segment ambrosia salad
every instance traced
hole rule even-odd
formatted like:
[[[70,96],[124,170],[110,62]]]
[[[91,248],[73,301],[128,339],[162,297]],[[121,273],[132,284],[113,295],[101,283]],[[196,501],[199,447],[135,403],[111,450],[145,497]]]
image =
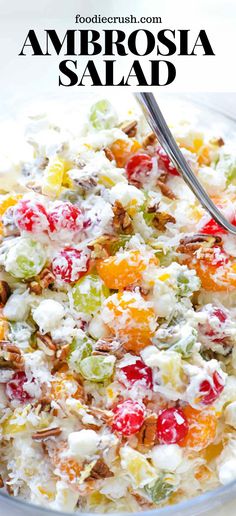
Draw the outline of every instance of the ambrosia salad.
[[[108,101],[102,99],[90,107],[81,135],[60,129],[44,116],[32,119],[26,131],[26,139],[33,147],[33,157],[28,161],[19,163],[11,172],[15,184],[10,190],[2,178],[0,201],[1,231],[0,258],[1,275],[0,292],[0,373],[1,487],[11,494],[52,509],[71,512],[117,512],[156,508],[192,497],[236,478],[236,241],[212,220],[199,204],[140,116],[135,119],[131,110],[124,121],[120,119]],[[210,195],[231,221],[236,223],[236,155],[219,134],[209,136],[187,122],[171,127],[178,143],[190,165]]]

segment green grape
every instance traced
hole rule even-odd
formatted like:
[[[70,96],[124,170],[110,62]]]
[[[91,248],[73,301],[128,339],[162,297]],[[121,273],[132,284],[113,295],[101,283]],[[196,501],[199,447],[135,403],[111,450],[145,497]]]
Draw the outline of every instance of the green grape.
[[[93,382],[102,382],[111,377],[113,373],[114,365],[116,360],[114,356],[107,356],[93,355],[95,356],[90,356],[83,359],[80,363],[80,372],[84,378]]]
[[[111,241],[109,248],[111,255],[115,255],[118,251],[124,249],[126,244],[128,243],[131,237],[131,235],[119,235],[118,237]]]
[[[155,216],[155,212],[153,213],[149,213],[148,211],[144,211],[143,214],[144,219],[146,223],[148,226],[152,226],[153,225],[153,221]]]
[[[197,331],[193,328],[192,328],[188,330],[187,326],[185,326],[185,333],[179,341],[169,348],[173,351],[175,351],[181,354],[183,358],[190,358],[191,355],[195,344],[196,344],[197,340]]]
[[[166,267],[172,264],[175,260],[174,251],[171,247],[167,249],[166,246],[155,238],[151,238],[148,242],[148,244],[152,247],[155,252],[156,257],[157,257],[160,263],[160,266],[162,266]]]
[[[17,278],[24,279],[32,278],[34,276],[40,273],[46,261],[46,256],[45,251],[42,245],[38,242],[34,240],[27,238],[19,238],[15,243],[10,249],[7,254],[5,261],[5,268],[7,272],[8,272]]]
[[[77,310],[89,315],[96,313],[100,308],[105,298],[109,296],[109,290],[104,283],[99,277],[94,274],[90,274],[85,276],[78,281],[74,286],[72,290],[72,294],[75,307]]]
[[[184,297],[186,297],[191,296],[193,292],[199,290],[200,286],[200,281],[198,277],[196,275],[195,271],[190,270],[186,267],[184,268],[183,266],[183,270],[178,274],[177,281],[177,287],[179,296]]]
[[[84,357],[85,358],[91,354],[93,349],[93,343],[92,339],[90,339],[85,335],[83,336],[76,336],[73,340],[70,346],[71,350],[71,352],[77,351],[78,352],[79,351],[81,361]]]
[[[231,166],[229,166],[226,176],[227,180],[226,186],[229,186],[231,184],[235,185],[236,183],[236,165],[234,164]]]
[[[160,266],[166,267],[170,265],[174,262],[174,259],[172,251],[170,250],[165,251],[165,252],[160,249],[155,251],[155,256],[158,258]],[[155,250],[155,247],[154,248]]]
[[[185,275],[182,273],[181,272],[178,276],[177,281],[178,289],[181,296],[183,296],[187,294],[189,290],[189,278]]]
[[[173,474],[169,473],[168,474],[164,474],[159,477],[153,484],[153,482],[145,487],[146,492],[154,503],[159,503],[169,497],[176,489],[175,479]]]
[[[80,362],[84,359],[91,355],[91,354],[93,350],[93,343],[91,339],[90,339],[85,335],[80,335],[76,337],[75,337],[72,342],[70,346],[71,353],[70,354],[68,358],[68,362],[70,369],[71,369],[77,372],[80,372]]]
[[[220,158],[216,166],[216,173],[222,174],[222,176],[224,175],[226,179],[226,186],[230,186],[228,185],[231,184],[235,185],[236,183],[236,158],[232,154],[227,152],[223,149],[220,155]]]
[[[97,102],[91,107],[89,119],[93,127],[98,130],[109,129],[113,128],[117,123],[117,115],[115,111],[110,102],[104,99]]]

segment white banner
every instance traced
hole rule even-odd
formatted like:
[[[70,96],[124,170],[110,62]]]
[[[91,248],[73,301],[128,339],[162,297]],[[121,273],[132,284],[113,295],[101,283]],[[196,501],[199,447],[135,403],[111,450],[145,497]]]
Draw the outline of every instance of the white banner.
[[[10,0],[6,2],[1,0],[1,98],[9,102],[18,97],[25,99],[36,96],[55,95],[65,99],[76,95],[93,84],[92,88],[115,86],[121,89],[128,86],[133,90],[147,90],[159,88],[160,91],[191,92],[236,92],[236,77],[234,59],[234,50],[236,46],[236,4],[234,0],[164,0],[121,0],[117,1],[109,0],[66,0],[43,0],[39,2]],[[81,55],[86,49],[86,30],[89,39],[94,39],[97,43],[87,45],[87,50],[90,55]],[[120,43],[111,45],[111,39]],[[168,81],[169,73],[169,85],[162,86]],[[129,55],[118,55],[124,53]]]

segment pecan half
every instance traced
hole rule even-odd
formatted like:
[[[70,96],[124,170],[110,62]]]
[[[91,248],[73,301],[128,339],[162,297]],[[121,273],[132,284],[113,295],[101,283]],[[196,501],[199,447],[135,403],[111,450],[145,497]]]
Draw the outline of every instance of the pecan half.
[[[46,355],[53,357],[55,356],[57,348],[55,344],[52,342],[52,338],[47,334],[42,334],[38,331],[37,333],[36,331],[36,336],[38,348],[42,350]]]
[[[108,257],[109,253],[106,247],[109,242],[109,236],[102,236],[97,239],[93,241],[88,244],[88,248],[92,250],[91,255],[91,259],[104,259]]]
[[[140,507],[145,508],[149,508],[153,507],[153,503],[151,502],[146,498],[140,495],[140,493],[138,493],[132,490],[130,490],[131,495],[135,498],[138,503]]]
[[[225,143],[222,137],[218,137],[220,138],[212,138],[210,141],[211,144],[220,147],[225,145]]]
[[[156,437],[156,433],[157,415],[155,414],[150,414],[150,415],[146,417],[143,424],[138,433],[138,440],[139,444],[145,447],[152,447],[155,443]]]
[[[153,213],[152,225],[158,230],[161,231],[165,231],[166,227],[166,224],[170,222],[172,223],[176,223],[176,220],[172,215],[165,212],[158,211],[159,206],[158,204],[156,205],[151,206],[147,209],[148,213]]]
[[[53,375],[58,372],[67,372],[69,369],[69,367],[67,363],[58,359],[54,361],[52,371],[51,369],[51,374],[53,374]]]
[[[37,404],[38,414],[39,414],[44,411],[45,412],[50,412],[51,408],[51,399],[46,397],[44,397],[40,399]]]
[[[40,284],[44,290],[45,289],[49,287],[49,286],[53,284],[55,280],[55,276],[51,269],[48,267],[46,267],[46,268],[42,270],[38,277],[39,277]]]
[[[86,400],[85,398],[86,405],[91,405],[93,401],[94,398],[92,394],[91,393],[87,393],[86,396]]]
[[[89,176],[83,175],[85,176],[80,176],[76,178],[73,178],[74,183],[83,191],[86,192],[94,189],[97,185],[97,178],[93,176]]]
[[[130,234],[133,232],[133,228],[132,221],[130,217],[127,212],[123,206],[120,201],[115,201],[113,208],[114,217],[113,220],[113,225],[116,231],[121,232],[125,234]]]
[[[35,440],[39,441],[47,439],[51,437],[55,437],[61,434],[62,430],[61,431],[60,427],[55,427],[53,428],[49,428],[41,430],[37,432],[32,435],[32,439]]]
[[[41,157],[39,162],[38,165],[38,169],[41,170],[45,170],[45,169],[47,166],[49,162],[49,158],[47,157]]]
[[[129,137],[131,138],[135,136],[137,133],[137,121],[135,120],[133,121],[128,121],[124,122],[120,125],[120,129]]]
[[[55,276],[52,271],[49,267],[46,267],[46,268],[42,270],[40,274],[33,280],[29,283],[29,286],[30,292],[37,294],[35,295],[40,295],[44,289],[46,289],[51,285],[53,284],[55,280]]]
[[[176,220],[172,215],[165,212],[159,212],[154,215],[153,223],[154,227],[160,231],[165,231],[166,229],[166,225],[169,223],[176,223]]]
[[[95,239],[89,242],[88,245],[89,249],[92,249],[94,246],[99,244],[100,245],[104,247],[105,247],[110,244],[109,243],[112,238],[114,238],[110,236],[112,235],[108,235],[104,234],[106,235],[102,235]],[[115,238],[116,240],[118,239],[116,238]]]
[[[104,422],[106,424],[110,424],[113,418],[113,412],[108,410],[101,409],[97,407],[89,407],[88,409],[88,413],[89,413],[99,420]]]
[[[30,293],[34,293],[36,295],[40,295],[42,294],[42,290],[43,290],[40,284],[37,280],[33,280],[29,283],[29,287]]]
[[[122,358],[120,357],[124,355],[124,350],[120,342],[115,341],[111,339],[99,339],[96,344],[94,350],[92,354],[95,355],[99,355],[97,354],[103,355],[107,355],[105,354],[111,353],[118,358]]]
[[[109,147],[105,147],[104,150],[103,148],[106,158],[110,161],[116,160],[115,159],[114,155]]]
[[[151,133],[147,134],[143,140],[142,144],[144,148],[146,148],[150,146],[154,145],[154,144],[157,140],[157,138],[154,132],[149,132]]]
[[[98,479],[109,478],[114,476],[114,474],[109,468],[102,458],[99,458],[93,467],[87,480],[91,480],[92,479],[96,480]]]
[[[24,186],[29,189],[37,193],[42,194],[42,186],[38,184],[35,183],[35,181],[30,181]]]
[[[193,252],[201,248],[210,248],[216,245],[221,247],[222,243],[222,238],[216,235],[198,234],[196,234],[191,236],[187,236],[180,240],[179,246],[176,250],[177,252],[184,253]]]
[[[0,305],[3,306],[5,305],[11,293],[10,287],[6,281],[0,281]]]
[[[158,180],[157,180],[156,184],[160,189],[162,194],[166,197],[172,200],[176,199],[176,197],[172,190],[162,181],[160,179]]]
[[[4,487],[4,483],[1,475],[0,476],[0,489]]]
[[[5,486],[7,491],[10,496],[13,496],[14,495],[14,491],[13,487],[10,482],[11,482],[11,479],[9,479],[6,481],[6,485]]]
[[[163,170],[160,176],[159,175],[158,181],[161,181],[161,183],[166,183],[166,182],[168,178],[168,173],[164,171]]]
[[[7,367],[7,368],[16,369],[20,369],[23,367],[24,363],[23,355],[21,354],[21,350],[16,346],[7,341],[2,340],[1,342],[0,340],[0,368]]]
[[[102,235],[96,239],[92,241],[88,244],[88,248],[92,250],[91,257],[93,259],[97,259],[97,258],[101,259],[106,258],[110,255],[111,251],[111,247],[116,245],[119,241],[119,237],[117,236],[106,235]]]
[[[61,348],[57,350],[56,355],[57,358],[61,361],[65,361],[68,357],[70,353],[70,345],[68,344],[66,344],[61,347]]]

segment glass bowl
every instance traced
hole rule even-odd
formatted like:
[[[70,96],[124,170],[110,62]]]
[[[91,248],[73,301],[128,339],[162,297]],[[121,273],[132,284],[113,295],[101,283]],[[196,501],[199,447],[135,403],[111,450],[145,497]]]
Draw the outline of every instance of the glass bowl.
[[[222,110],[209,107],[210,97],[205,96],[204,102],[195,100],[184,94],[158,94],[158,100],[161,108],[168,121],[181,119],[192,120],[211,134],[225,137],[228,141],[236,139],[236,118],[225,114]],[[83,99],[83,110],[98,98],[106,97],[117,106],[117,92],[111,91],[108,87],[108,91],[100,93],[90,92],[77,93],[68,99],[62,99],[56,95],[52,98],[51,94],[38,99],[31,98],[26,100],[24,96],[16,98],[8,104],[0,119],[0,126],[1,134],[7,119],[7,125],[11,132],[12,125],[21,124],[26,115],[30,113],[32,105],[34,111],[43,107],[45,111],[49,110],[50,113],[56,114],[60,100],[60,112],[67,119],[66,126],[76,123],[76,117],[79,112],[81,118],[80,100]],[[217,512],[217,516],[235,516],[236,490],[236,480],[229,484],[215,489],[181,503],[163,508],[140,512],[144,516],[196,516],[201,514],[212,516]],[[0,492],[0,515],[25,516],[67,516],[72,513],[60,512],[33,504],[19,498],[11,497],[6,493]],[[119,95],[119,104],[124,109],[136,106],[131,93],[123,93]],[[83,513],[84,516],[90,516],[97,513]],[[75,101],[79,109],[75,109]]]

